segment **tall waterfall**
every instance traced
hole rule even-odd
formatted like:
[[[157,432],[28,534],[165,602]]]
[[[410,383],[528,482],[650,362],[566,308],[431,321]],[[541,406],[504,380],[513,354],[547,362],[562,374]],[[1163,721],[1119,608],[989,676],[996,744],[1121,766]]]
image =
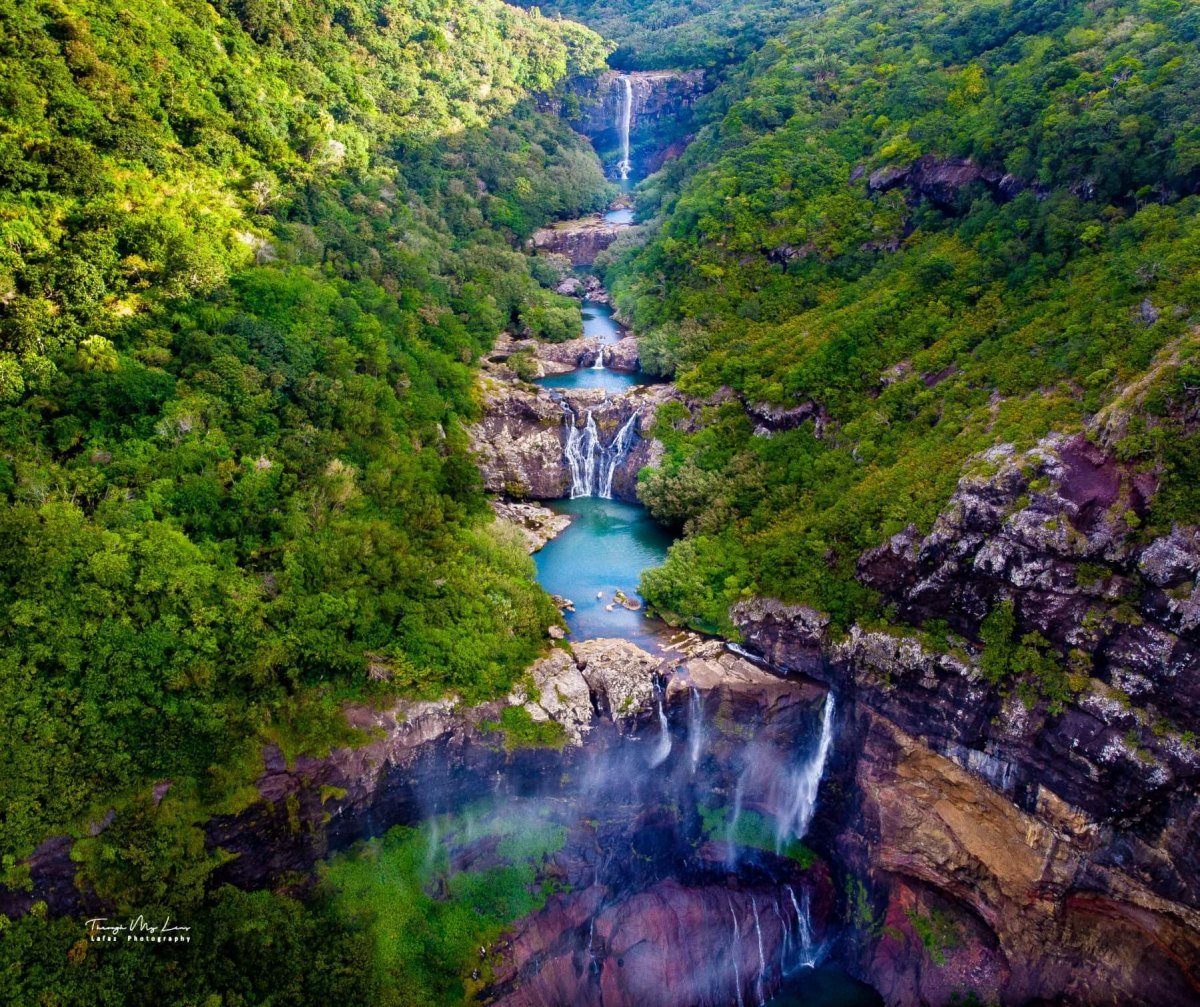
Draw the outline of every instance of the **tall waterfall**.
[[[810,758],[794,772],[789,782],[789,791],[786,805],[777,818],[776,843],[776,852],[780,852],[786,843],[792,838],[801,839],[806,833],[815,811],[818,790],[832,742],[834,702],[832,693],[828,693],[824,705],[820,735],[817,748]]]
[[[698,690],[694,686],[690,688],[688,714],[688,741],[689,759],[691,771],[694,774],[699,764],[702,753],[704,740],[703,721],[703,701]]]
[[[577,426],[575,412],[564,400],[563,405],[567,434],[564,454],[571,471],[571,499],[593,496],[611,500],[613,479],[618,465],[623,461],[632,446],[640,413],[635,410],[618,430],[608,445],[603,444],[599,430],[591,410],[587,411],[583,427]]]
[[[620,79],[623,85],[623,98],[621,111],[620,132],[622,152],[621,159],[618,163],[617,170],[622,180],[628,179],[632,166],[630,156],[630,129],[633,99],[633,94],[631,77],[623,74]]]

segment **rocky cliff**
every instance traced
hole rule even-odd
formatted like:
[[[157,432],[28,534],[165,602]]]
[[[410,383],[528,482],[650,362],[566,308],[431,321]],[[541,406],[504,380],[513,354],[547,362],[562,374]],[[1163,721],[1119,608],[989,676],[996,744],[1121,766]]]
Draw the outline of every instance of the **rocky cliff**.
[[[738,792],[738,774],[751,757],[776,770],[813,729],[825,690],[811,681],[777,676],[713,643],[692,640],[689,648],[655,656],[623,640],[593,640],[549,652],[507,699],[471,707],[452,701],[400,702],[382,710],[352,705],[346,715],[368,740],[358,747],[334,749],[327,757],[286,760],[276,748],[267,749],[255,801],[243,812],[210,821],[207,844],[229,857],[216,880],[251,888],[302,883],[319,860],[361,838],[471,806],[476,827],[444,839],[453,870],[470,870],[494,853],[483,804],[494,800],[504,816],[520,814],[521,801],[533,799],[532,813],[561,824],[564,841],[541,861],[536,883],[556,891],[537,912],[517,921],[493,946],[481,949],[476,971],[463,979],[477,1001],[507,1005],[660,1005],[664,1007],[718,1007],[767,995],[780,984],[783,965],[796,966],[827,933],[835,899],[827,865],[754,845],[734,850],[718,812]],[[561,748],[510,746],[496,727],[505,707],[522,709],[534,723],[554,722],[561,730]],[[30,897],[48,898],[52,876],[39,869]],[[73,873],[68,841],[55,855],[58,872]],[[759,807],[760,796],[747,792],[746,808]]]
[[[632,224],[608,222],[600,213],[574,220],[562,221],[535,231],[530,240],[530,247],[537,252],[561,254],[567,256],[573,266],[591,266],[599,253],[610,246],[621,233],[629,230]]]
[[[662,446],[645,434],[652,427],[657,408],[664,402],[678,397],[678,392],[668,385],[638,386],[625,395],[609,396],[599,389],[550,390],[493,377],[485,378],[482,393],[484,416],[469,432],[487,490],[520,499],[555,499],[570,496],[571,474],[565,453],[570,427],[582,428],[590,411],[604,443],[608,443],[635,412],[637,436],[613,475],[613,495],[618,499],[635,502],[638,471],[658,460]]]
[[[857,968],[893,1003],[948,1003],[952,994],[973,991],[987,1003],[1200,1004],[1200,802],[1200,754],[1194,740],[1200,669],[1191,600],[1199,565],[1192,528],[1142,543],[1132,533],[1154,487],[1151,478],[1115,463],[1083,438],[1054,437],[1023,456],[1003,446],[978,459],[927,536],[911,529],[861,558],[861,578],[894,599],[900,613],[911,622],[941,619],[963,635],[948,648],[912,632],[854,629],[836,638],[819,612],[769,601],[742,602],[733,613],[750,649],[777,665],[821,678],[851,706],[854,729],[840,738],[842,810],[819,823],[823,839],[862,888],[856,923],[864,937]],[[1011,605],[1014,637],[1028,646],[1005,668],[995,661],[1004,639],[980,645],[985,618]]]
[[[702,70],[684,71],[637,71],[624,75],[614,71],[572,82],[572,90],[577,97],[580,114],[572,120],[572,126],[591,139],[603,156],[620,148],[620,128],[624,99],[623,76],[628,76],[631,88],[630,135],[634,173],[640,177],[657,170],[687,130],[692,109],[706,89],[705,75]]]

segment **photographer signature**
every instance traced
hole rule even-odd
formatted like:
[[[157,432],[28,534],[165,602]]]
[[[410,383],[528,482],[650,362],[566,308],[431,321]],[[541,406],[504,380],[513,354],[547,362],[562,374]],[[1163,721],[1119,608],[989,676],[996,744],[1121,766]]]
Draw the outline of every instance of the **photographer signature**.
[[[92,940],[112,942],[120,940],[131,941],[167,942],[190,941],[190,926],[173,925],[169,914],[160,925],[155,923],[140,914],[126,922],[109,922],[110,918],[104,917],[91,918],[85,921],[88,935]]]

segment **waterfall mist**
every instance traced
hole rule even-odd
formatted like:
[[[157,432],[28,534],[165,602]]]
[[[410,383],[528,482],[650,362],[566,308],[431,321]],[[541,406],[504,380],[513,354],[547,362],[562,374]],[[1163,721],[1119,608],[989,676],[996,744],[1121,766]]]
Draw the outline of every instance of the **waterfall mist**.
[[[775,851],[770,829],[746,829],[746,822],[771,814],[771,776],[781,791],[791,787],[794,767],[812,764],[830,730],[832,703],[816,708],[806,687],[787,700],[763,705],[718,690],[704,691],[669,676],[654,683],[649,709],[638,717],[599,718],[580,747],[556,751],[518,748],[501,761],[478,762],[478,772],[444,757],[405,770],[406,784],[419,808],[419,863],[422,888],[437,899],[462,888],[457,875],[500,865],[505,850],[544,843],[537,870],[551,894],[543,908],[522,919],[503,947],[542,948],[513,988],[527,990],[536,983],[538,1000],[514,1002],[601,1004],[603,991],[619,984],[626,1002],[654,1002],[665,969],[671,970],[672,1002],[730,1007],[736,1002],[762,1004],[792,973],[819,960],[810,912],[810,890],[821,878],[795,850]],[[662,911],[679,925],[661,928],[646,922]],[[727,723],[717,709],[741,711]]]

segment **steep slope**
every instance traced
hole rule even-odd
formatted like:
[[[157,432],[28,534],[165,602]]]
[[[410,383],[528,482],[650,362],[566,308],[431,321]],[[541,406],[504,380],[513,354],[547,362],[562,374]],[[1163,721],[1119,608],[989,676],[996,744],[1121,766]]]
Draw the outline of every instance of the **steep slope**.
[[[62,883],[113,905],[191,915],[217,941],[222,913],[289,929],[330,945],[330,974],[306,978],[287,955],[260,968],[261,949],[249,949],[228,974],[201,953],[172,978],[158,957],[86,962],[69,978],[66,952],[80,937],[78,923],[47,924],[36,909],[5,948],[4,980],[20,1003],[55,989],[63,1002],[125,995],[141,974],[146,998],[194,997],[261,983],[294,987],[296,1002],[318,1002],[375,979],[343,980],[335,962],[353,946],[309,910],[273,897],[208,896],[206,879],[222,857],[205,848],[198,822],[243,803],[270,738],[292,755],[355,737],[340,718],[343,699],[452,690],[479,697],[504,690],[543,649],[556,612],[535,584],[524,549],[494,528],[462,428],[477,413],[470,365],[504,328],[564,339],[578,330],[578,310],[539,285],[517,243],[552,216],[602,207],[606,186],[591,147],[529,100],[564,79],[597,70],[605,48],[592,32],[487,0],[481,4],[92,2],[0,4],[0,550],[0,688],[3,863],[8,885],[26,885],[25,857],[51,835],[75,837],[79,876]]]

